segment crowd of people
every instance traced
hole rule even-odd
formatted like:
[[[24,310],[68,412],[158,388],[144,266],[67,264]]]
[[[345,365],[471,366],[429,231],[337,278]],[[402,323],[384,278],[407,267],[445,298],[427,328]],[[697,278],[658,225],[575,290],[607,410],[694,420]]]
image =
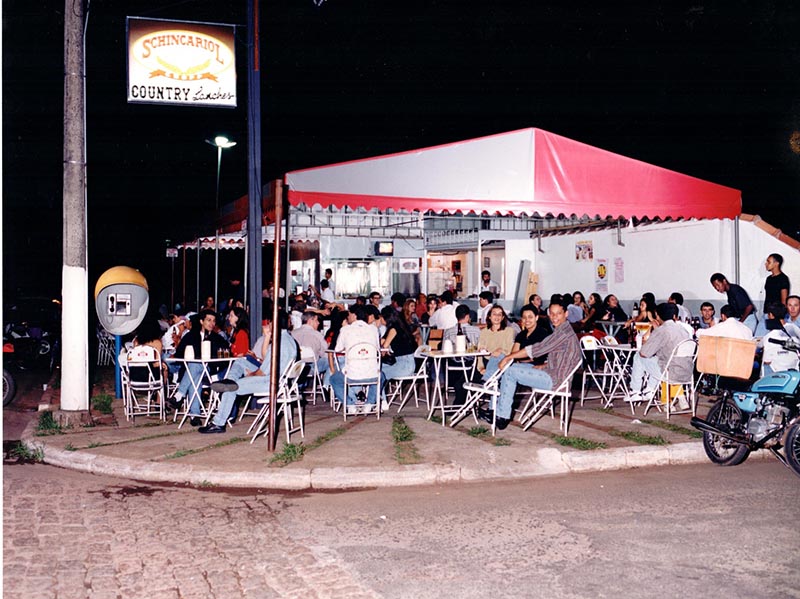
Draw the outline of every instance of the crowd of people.
[[[655,384],[677,344],[694,336],[713,335],[743,339],[800,337],[800,296],[790,294],[790,280],[781,272],[782,256],[773,253],[766,259],[765,307],[760,318],[747,292],[718,272],[709,277],[712,287],[728,299],[717,314],[713,303],[702,302],[699,316],[693,318],[680,292],[675,292],[659,305],[653,293],[643,293],[628,316],[615,295],[584,294],[578,291],[552,295],[546,309],[542,298],[535,293],[515,317],[494,301],[498,286],[484,272],[476,311],[458,302],[449,289],[439,295],[419,293],[415,298],[394,292],[386,306],[380,293],[374,292],[347,305],[336,301],[329,269],[317,289],[288,296],[288,311],[279,310],[281,372],[293,359],[300,359],[300,347],[312,354],[326,392],[353,414],[386,408],[386,387],[391,381],[414,374],[417,368],[416,350],[422,343],[424,327],[443,330],[443,342],[453,342],[458,335],[465,335],[468,344],[487,352],[486,359],[478,359],[473,382],[488,378],[499,369],[507,368],[502,376],[496,415],[482,409],[480,416],[503,430],[511,420],[513,397],[518,384],[545,389],[558,385],[580,359],[579,337],[584,335],[607,336],[604,321],[615,323],[617,341],[631,341],[636,329],[643,331],[632,364],[630,401],[645,401],[656,392]],[[218,311],[211,296],[198,313],[170,314],[155,327],[152,321],[141,324],[133,343],[154,346],[164,358],[181,357],[189,346],[199,357],[203,341],[210,341],[212,355],[229,355],[235,359],[224,380],[215,382],[211,387],[222,394],[218,412],[210,424],[199,429],[203,433],[224,433],[228,421],[236,411],[236,396],[268,390],[270,354],[273,289],[264,296],[262,335],[251,344],[248,312],[234,297],[225,301],[223,310]],[[355,345],[367,343],[383,354],[379,381],[360,394],[353,385],[346,397],[340,357]],[[174,361],[165,372],[180,377],[176,393],[167,401],[175,410],[186,400],[192,425],[200,425],[200,390],[191,383],[203,372],[178,372],[184,366]],[[765,372],[799,367],[796,354],[765,342],[763,360]],[[464,403],[469,369],[453,369],[450,381],[455,390],[455,404]],[[347,371],[350,380],[367,381],[373,374],[356,368]],[[202,369],[202,365],[189,363],[187,369]],[[676,363],[677,370],[690,367]]]

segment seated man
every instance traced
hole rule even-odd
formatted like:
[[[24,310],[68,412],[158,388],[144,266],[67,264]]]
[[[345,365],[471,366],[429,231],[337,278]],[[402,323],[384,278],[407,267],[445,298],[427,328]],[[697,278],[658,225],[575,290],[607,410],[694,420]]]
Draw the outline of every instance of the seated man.
[[[503,431],[511,421],[513,401],[517,384],[540,389],[549,390],[563,381],[571,370],[581,361],[581,353],[578,339],[567,319],[566,306],[554,296],[551,301],[548,311],[554,333],[539,342],[527,346],[502,358],[499,362],[498,368],[504,368],[508,362],[518,359],[531,359],[547,354],[548,358],[546,365],[540,366],[529,363],[514,363],[505,371],[500,382],[500,393],[497,402],[496,427]],[[491,423],[493,414],[488,410],[480,409],[479,414],[480,418]]]
[[[785,322],[800,327],[800,296],[794,295],[789,295],[786,301],[787,316],[786,317]]]
[[[718,322],[715,316],[715,307],[709,302],[703,302],[700,309],[701,313],[700,324],[700,329],[707,329],[715,326]]]
[[[798,328],[792,324],[784,324],[786,313],[785,306],[779,303],[773,303],[766,306],[765,311],[767,317],[766,324],[767,333],[763,338],[763,356],[762,361],[764,374],[788,370],[797,370],[799,361],[797,353],[786,349],[780,345],[769,341],[772,339],[784,341],[790,339],[790,329],[793,334]]]
[[[479,294],[479,307],[477,311],[477,317],[476,321],[479,328],[484,328],[487,324],[488,315],[493,305],[494,299],[493,294],[489,291],[484,291]]]
[[[258,392],[268,392],[270,388],[270,378],[272,325],[271,320],[272,309],[264,310],[265,318],[262,328],[262,336],[258,338],[251,352],[245,357],[239,358],[231,365],[226,379],[212,383],[212,390],[222,393],[218,409],[212,423],[198,429],[202,434],[224,433],[237,395],[247,395]],[[281,374],[300,355],[297,344],[286,329],[286,322],[279,322],[280,334],[280,352],[278,369]],[[285,314],[281,317],[285,320]]]
[[[477,346],[481,330],[470,324],[470,308],[464,304],[460,304],[455,310],[457,325],[444,331],[443,342],[450,341],[454,346],[457,335],[462,334],[466,336],[466,344],[468,348],[471,344]],[[463,386],[466,381],[465,367],[468,370],[472,369],[474,358],[452,358],[448,360],[447,371],[448,380],[455,392],[455,399],[452,405],[463,405],[466,399],[467,393]]]
[[[367,306],[352,305],[348,317],[348,325],[341,329],[335,348],[337,352],[347,353],[350,348],[359,343],[367,343],[374,346],[378,353],[380,349],[380,343],[378,335],[378,329],[369,322],[370,318],[367,311]],[[357,363],[347,364],[345,361],[349,382],[373,382],[377,379],[372,369],[365,369],[363,364]],[[345,376],[341,370],[331,374],[330,381],[336,399],[340,402],[344,401]],[[345,408],[350,413],[357,413],[357,393],[354,386],[350,386]],[[377,405],[377,390],[375,385],[369,385],[366,403],[372,405]]]
[[[302,315],[302,325],[298,328],[294,329],[291,334],[300,347],[310,347],[316,357],[318,372],[323,375],[326,382],[329,377],[328,372],[328,360],[327,353],[328,345],[323,334],[319,331],[320,323],[319,315],[316,312],[306,311]]]
[[[193,326],[181,339],[174,356],[180,359],[184,357],[186,348],[190,345],[193,349],[195,358],[199,359],[202,355],[202,342],[208,339],[211,343],[211,356],[216,358],[219,349],[229,349],[229,344],[220,334],[215,332],[216,324],[216,313],[212,310],[203,309],[198,315],[199,323],[198,327]],[[190,422],[191,426],[200,426],[200,407],[199,386],[195,390],[192,380],[197,381],[203,374],[203,365],[197,361],[186,364],[187,370],[180,381],[178,389],[173,398],[166,401],[174,409],[178,409],[181,403],[191,390],[189,413],[191,417]]]
[[[657,306],[656,313],[657,326],[644,335],[641,350],[634,355],[631,368],[631,392],[625,401],[634,402],[649,401],[657,391],[658,382],[675,348],[683,341],[691,338],[690,334],[678,320],[678,309],[676,304],[662,303]],[[683,380],[690,376],[693,367],[691,357],[673,359],[670,369],[678,379]],[[684,396],[679,396],[680,408],[686,410],[689,406]],[[645,373],[649,374],[646,384],[644,380]]]
[[[721,318],[719,322],[712,327],[699,329],[696,333],[697,337],[704,336],[715,336],[749,340],[753,338],[753,334],[750,328],[733,316],[733,309],[727,304],[720,309]]]
[[[692,316],[690,311],[683,306],[684,298],[682,294],[678,292],[673,292],[668,299],[668,303],[676,304],[678,311],[678,319],[682,322],[687,322],[691,321]]]

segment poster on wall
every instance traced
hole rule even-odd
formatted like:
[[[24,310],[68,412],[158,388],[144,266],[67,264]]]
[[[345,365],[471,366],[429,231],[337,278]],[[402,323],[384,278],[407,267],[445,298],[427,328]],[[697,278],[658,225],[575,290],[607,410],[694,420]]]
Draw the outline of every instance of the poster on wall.
[[[575,247],[575,257],[576,261],[593,261],[593,248],[592,241],[577,241]]]
[[[595,262],[595,286],[597,293],[604,295],[608,293],[608,276],[607,259],[597,259]]]
[[[615,266],[614,279],[615,283],[619,284],[624,283],[624,259],[620,257],[616,257],[614,260],[614,268]]]

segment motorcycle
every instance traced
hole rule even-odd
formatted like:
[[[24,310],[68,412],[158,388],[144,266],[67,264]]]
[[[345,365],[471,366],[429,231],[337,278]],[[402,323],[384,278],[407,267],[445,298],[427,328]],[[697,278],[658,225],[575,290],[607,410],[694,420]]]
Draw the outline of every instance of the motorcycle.
[[[3,407],[5,407],[12,402],[16,393],[16,381],[11,370],[6,367],[9,357],[13,356],[14,351],[14,347],[12,343],[3,343],[3,356],[4,360],[3,373]]]
[[[743,463],[752,451],[767,448],[787,467],[800,477],[800,372],[793,370],[777,372],[764,376],[751,385],[748,391],[723,391],[722,397],[713,405],[705,419],[695,417],[691,418],[691,425],[703,432],[703,444],[706,455],[713,463],[724,466],[733,466]],[[800,355],[800,340],[789,338],[768,340]]]

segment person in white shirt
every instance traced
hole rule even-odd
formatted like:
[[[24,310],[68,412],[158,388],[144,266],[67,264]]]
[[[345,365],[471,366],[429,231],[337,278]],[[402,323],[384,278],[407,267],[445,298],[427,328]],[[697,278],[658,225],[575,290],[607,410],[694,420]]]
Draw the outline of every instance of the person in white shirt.
[[[336,293],[334,281],[332,279],[332,269],[326,268],[324,272],[324,277],[328,282],[328,286],[331,292],[335,297],[335,291]]]
[[[765,311],[767,318],[765,325],[768,332],[762,337],[763,347],[763,354],[762,361],[764,375],[792,369],[797,371],[799,361],[797,353],[786,349],[780,345],[769,341],[773,339],[784,341],[791,338],[784,329],[784,318],[786,314],[786,307],[779,303],[773,303],[766,306]]]
[[[484,328],[487,323],[487,317],[493,305],[494,297],[490,291],[486,291],[479,294],[479,307],[477,311],[477,326],[480,328]]]
[[[367,343],[374,346],[376,351],[380,352],[380,342],[377,328],[368,322],[368,314],[365,306],[353,305],[350,309],[347,326],[341,329],[335,348],[336,352],[347,352],[350,348],[359,343]],[[371,382],[375,380],[375,374],[371,371],[364,369],[364,365],[357,362],[349,364],[345,363],[344,369],[347,369],[348,379],[356,381]],[[330,376],[330,382],[337,400],[341,402],[344,400],[344,375],[343,371],[338,371]],[[352,412],[356,405],[356,389],[351,385],[345,407]],[[375,385],[369,385],[367,393],[366,404],[377,404],[377,390]]]
[[[314,312],[306,311],[302,313],[302,325],[291,332],[291,334],[300,347],[309,347],[314,353],[317,359],[317,366],[319,373],[323,374],[327,381],[328,364],[329,366],[326,350],[328,349],[328,345],[323,334],[319,331],[320,323],[319,315]]]
[[[678,309],[678,316],[679,320],[685,323],[691,320],[692,316],[691,312],[683,306],[684,298],[682,294],[678,292],[673,292],[669,297],[668,302],[677,305]]]
[[[484,270],[481,274],[481,282],[474,288],[474,295],[478,295],[484,291],[493,293],[493,300],[500,295],[500,288],[499,284],[492,280],[490,271]]]
[[[323,302],[335,302],[335,297],[331,289],[330,290],[330,285],[327,279],[323,279],[320,283],[320,297]]]
[[[800,296],[794,295],[789,295],[786,301],[787,316],[786,317],[785,322],[796,326],[800,326]]]
[[[429,322],[430,326],[445,330],[457,326],[458,320],[455,314],[456,305],[453,301],[453,296],[451,291],[444,291],[439,299],[440,306],[430,317]]]
[[[720,309],[721,317],[721,321],[713,327],[703,329],[699,329],[696,333],[697,336],[715,336],[749,340],[753,338],[752,330],[748,326],[743,324],[738,318],[733,317],[733,309],[727,304]]]

